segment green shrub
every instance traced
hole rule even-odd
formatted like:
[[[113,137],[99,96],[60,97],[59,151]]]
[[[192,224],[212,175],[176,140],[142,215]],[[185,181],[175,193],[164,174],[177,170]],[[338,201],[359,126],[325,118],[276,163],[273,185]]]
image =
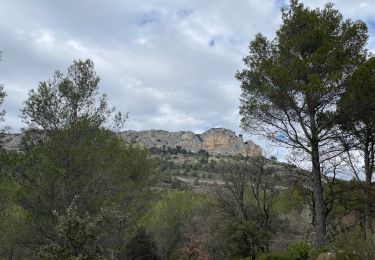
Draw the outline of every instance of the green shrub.
[[[173,178],[171,186],[173,189],[177,189],[181,188],[182,184],[182,183],[179,179],[175,178]]]
[[[191,175],[193,177],[198,177],[198,172],[192,172]]]
[[[371,236],[366,239],[364,229],[357,227],[342,234],[337,236],[332,244],[331,243],[330,250],[336,255],[338,259],[344,259],[353,260],[351,259],[371,260],[375,259],[375,235]]]
[[[146,228],[139,228],[134,235],[130,239],[127,245],[126,246],[126,255],[127,259],[132,260],[159,260],[160,258],[157,253],[158,250],[156,244],[152,239],[151,235],[144,229]]]
[[[297,260],[305,260],[309,259],[312,251],[312,249],[311,245],[306,242],[302,241],[301,241],[293,243],[289,246],[288,250],[289,256],[290,254],[290,259]]]
[[[170,184],[171,182],[172,184],[172,177],[167,175],[162,177],[162,182]]]
[[[257,259],[262,260],[289,260],[291,259],[289,253],[287,252],[271,252],[269,253],[263,254],[258,257]]]

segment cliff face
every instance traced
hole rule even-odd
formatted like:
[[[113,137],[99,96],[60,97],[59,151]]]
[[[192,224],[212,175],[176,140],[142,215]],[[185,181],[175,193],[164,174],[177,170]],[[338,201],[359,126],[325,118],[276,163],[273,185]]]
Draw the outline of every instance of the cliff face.
[[[127,143],[135,143],[146,148],[159,148],[166,147],[175,148],[179,146],[187,151],[195,153],[203,149],[213,155],[257,156],[261,154],[261,148],[251,141],[244,142],[241,136],[236,136],[235,132],[222,128],[213,128],[201,134],[196,134],[190,131],[170,132],[162,130],[126,131],[120,133],[120,135]],[[4,148],[11,150],[17,150],[21,141],[22,134],[11,134],[6,137],[4,141]]]
[[[244,142],[241,136],[237,136],[233,131],[222,128],[213,128],[201,134],[195,134],[189,131],[171,132],[160,130],[130,131],[125,131],[120,134],[127,142],[135,143],[147,148],[155,147],[156,148],[168,147],[175,148],[179,146],[187,151],[193,152],[197,152],[201,150],[205,150],[213,155],[230,155],[253,156],[261,155],[261,149],[251,141]]]

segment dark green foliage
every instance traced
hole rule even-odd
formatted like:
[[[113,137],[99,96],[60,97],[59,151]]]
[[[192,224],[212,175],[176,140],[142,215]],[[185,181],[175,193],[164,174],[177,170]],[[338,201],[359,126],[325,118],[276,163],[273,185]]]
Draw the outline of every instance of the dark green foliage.
[[[150,235],[146,230],[145,228],[139,228],[136,232],[130,239],[127,245],[126,246],[126,259],[133,260],[156,260],[160,259],[156,252],[158,252],[157,247],[155,243]]]
[[[294,149],[309,156],[313,180],[316,236],[316,243],[321,246],[325,244],[326,226],[321,171],[323,161],[342,153],[336,141],[340,138],[337,134],[338,119],[333,115],[336,109],[336,103],[345,90],[345,83],[347,79],[364,59],[366,55],[365,45],[368,37],[366,25],[360,21],[343,20],[343,16],[328,3],[323,9],[310,10],[296,0],[291,0],[289,8],[282,9],[282,26],[276,31],[277,37],[271,41],[259,33],[250,44],[250,54],[243,59],[247,68],[236,75],[237,79],[241,81],[242,94],[240,111],[242,127],[246,130],[250,130],[267,137],[278,143]]]
[[[78,195],[80,199],[77,203],[79,210],[95,216],[105,207],[114,207],[119,209],[119,219],[112,223],[108,223],[108,231],[117,230],[118,226],[123,226],[122,221],[126,219],[128,224],[135,220],[147,203],[139,203],[150,193],[148,188],[153,181],[154,175],[152,168],[154,163],[147,158],[147,151],[127,146],[118,136],[104,129],[92,129],[82,124],[79,129],[74,128],[63,130],[56,130],[45,143],[34,146],[25,153],[21,157],[15,177],[22,187],[19,192],[18,197],[19,204],[30,213],[28,224],[35,236],[31,242],[45,244],[48,237],[57,237],[53,228],[56,224],[56,218],[51,212],[56,211],[60,212],[67,208],[74,197]],[[121,232],[116,239],[119,243],[118,247],[115,241],[107,241],[111,247],[121,251],[122,240],[126,229],[122,227]],[[126,216],[126,212],[132,212],[132,218]]]
[[[107,120],[112,110],[108,109],[106,95],[102,95],[97,100],[99,79],[94,70],[94,66],[92,60],[87,60],[83,61],[79,60],[74,62],[68,69],[66,77],[60,71],[56,71],[52,80],[40,82],[39,86],[37,90],[31,90],[22,110],[22,118],[29,128],[40,130],[45,130],[60,129],[74,124],[81,119],[86,119],[92,122],[93,125],[100,126]]]
[[[299,260],[306,260],[310,259],[312,248],[308,243],[301,241],[300,242],[296,242],[291,245],[288,247],[288,251],[290,256],[290,259]]]
[[[375,57],[370,57],[369,59],[358,67],[348,80],[346,90],[339,103],[339,110],[343,113],[343,125],[349,130],[353,127],[358,129],[358,135],[363,134],[360,130],[365,131],[363,125],[368,125],[371,129],[374,128],[375,106],[373,101],[375,97]],[[350,116],[350,120],[344,120]],[[355,132],[354,135],[357,135]]]
[[[263,252],[267,250],[267,242],[271,237],[270,231],[260,226],[258,222],[253,220],[250,220],[242,223],[231,222],[233,223],[227,223],[227,224],[222,234],[225,238],[225,245],[223,244],[225,249],[224,254],[229,258],[242,258],[251,257],[251,259],[255,259],[259,252]]]
[[[260,255],[257,259],[262,260],[306,260],[311,259],[312,255],[313,249],[308,243],[301,241],[291,244],[288,248],[288,250],[280,252],[273,252]]]
[[[180,190],[184,188],[185,186],[183,182],[176,178],[173,178],[171,187],[173,188],[171,189],[176,189]]]
[[[292,260],[292,259],[288,253],[289,252],[271,252],[273,253],[268,253],[260,255],[258,258],[260,260]]]
[[[28,253],[28,250],[23,247],[24,238],[27,233],[27,228],[26,220],[28,217],[28,213],[21,207],[15,203],[16,199],[17,191],[19,190],[20,186],[5,175],[4,170],[0,176],[0,247],[0,259],[12,259],[13,256],[16,259],[21,259],[22,254]]]
[[[188,154],[188,152],[180,146],[176,146],[176,148],[170,147],[168,147],[164,145],[163,146],[159,148],[155,147],[152,147],[149,149],[151,154],[160,155],[173,155],[184,154]]]
[[[250,44],[250,54],[243,59],[247,69],[237,73],[242,88],[241,105],[242,127],[270,138],[280,144],[293,148],[293,152],[304,157],[297,158],[296,165],[306,157],[310,159],[312,175],[305,171],[297,172],[297,168],[277,162],[277,158],[225,156],[211,157],[204,149],[195,154],[185,151],[181,146],[172,147],[151,148],[152,160],[147,151],[125,143],[115,131],[120,129],[127,117],[120,113],[114,116],[113,131],[107,127],[115,109],[108,107],[106,95],[99,94],[99,79],[91,60],[74,61],[66,73],[56,72],[51,80],[40,82],[38,89],[30,91],[21,111],[25,127],[23,131],[23,145],[18,152],[6,152],[0,148],[0,259],[11,259],[199,259],[287,259],[296,260],[313,259],[315,252],[306,241],[293,243],[284,252],[269,252],[271,248],[282,250],[302,232],[297,227],[315,227],[317,245],[322,246],[326,239],[333,242],[326,247],[340,259],[374,259],[374,238],[370,231],[365,237],[361,222],[364,217],[366,230],[370,230],[374,203],[373,175],[375,152],[375,58],[369,56],[364,48],[368,36],[366,25],[360,21],[344,20],[340,13],[329,3],[322,9],[311,10],[296,0],[292,0],[289,7],[282,10],[282,24],[272,41],[259,33]],[[322,170],[335,171],[342,166],[336,156],[352,149],[363,152],[367,185],[359,189],[363,182],[349,182],[325,176]],[[5,92],[0,84],[0,105],[4,102]],[[199,177],[216,180],[207,180],[199,187]],[[0,123],[4,118],[4,111],[0,111]],[[330,232],[326,237],[326,223]],[[308,219],[312,214],[312,224]],[[178,178],[173,175],[185,175]]]
[[[360,65],[349,79],[346,86],[346,90],[339,102],[339,114],[338,116],[341,121],[341,127],[344,133],[342,140],[349,159],[351,172],[360,181],[361,167],[363,163],[365,180],[362,184],[362,189],[364,194],[363,199],[365,206],[365,225],[367,234],[373,233],[372,221],[374,214],[374,197],[375,191],[373,183],[373,175],[375,167],[375,107],[374,103],[375,93],[375,57],[370,57],[367,61]],[[363,159],[359,163],[356,159],[356,153],[359,153]]]
[[[198,177],[198,172],[195,171],[191,173],[191,176],[194,177]]]
[[[115,258],[123,254],[126,234],[131,232],[131,227],[143,213],[152,193],[150,187],[155,180],[154,162],[148,158],[148,153],[144,150],[127,145],[118,135],[103,126],[112,110],[107,109],[105,95],[96,100],[99,79],[93,70],[92,61],[77,61],[69,68],[67,78],[56,72],[55,79],[48,83],[41,83],[37,91],[31,91],[23,109],[23,117],[28,126],[25,130],[24,140],[27,145],[15,158],[8,168],[12,179],[18,186],[13,203],[25,213],[24,224],[27,228],[18,243],[30,251],[29,257],[36,257],[37,249],[46,258],[62,259],[71,254],[71,249],[67,243],[77,238],[82,240],[73,242],[72,247],[80,247],[85,240],[96,248],[82,248],[83,259],[97,258],[89,254],[111,252]],[[119,115],[116,120],[121,123],[124,118]],[[71,206],[72,202],[76,197],[80,198]],[[70,225],[77,226],[76,232]],[[90,231],[86,225],[95,229]],[[100,223],[95,221],[100,217]]]

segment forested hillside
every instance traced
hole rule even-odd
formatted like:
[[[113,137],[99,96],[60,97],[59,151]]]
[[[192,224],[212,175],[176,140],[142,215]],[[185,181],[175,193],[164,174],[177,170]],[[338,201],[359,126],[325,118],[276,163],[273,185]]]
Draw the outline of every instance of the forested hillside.
[[[171,132],[161,130],[123,131],[128,115],[111,106],[107,95],[102,93],[100,79],[91,60],[75,60],[66,72],[56,71],[51,77],[30,90],[20,110],[23,125],[22,133],[10,134],[5,126],[0,132],[0,259],[9,259],[203,259],[375,259],[374,212],[375,120],[375,59],[366,48],[368,30],[365,22],[346,20],[331,3],[320,9],[311,9],[296,0],[291,0],[289,6],[282,9],[282,23],[272,40],[258,33],[250,43],[248,56],[243,59],[245,67],[236,73],[242,91],[240,111],[242,128],[252,134],[258,134],[289,150],[285,163],[250,141],[245,142],[231,130],[214,128],[198,135],[189,131]],[[6,86],[0,85],[0,105],[6,100]],[[5,111],[0,111],[0,120],[4,121]]]

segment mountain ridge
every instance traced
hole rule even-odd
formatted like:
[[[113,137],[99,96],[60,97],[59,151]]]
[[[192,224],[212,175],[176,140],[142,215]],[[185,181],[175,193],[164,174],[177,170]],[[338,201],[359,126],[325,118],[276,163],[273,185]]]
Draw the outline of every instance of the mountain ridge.
[[[191,131],[185,131],[171,132],[164,130],[154,130],[156,129],[138,131],[130,130],[119,133],[128,142],[138,144],[148,149],[155,148],[175,148],[179,147],[189,152],[197,153],[198,151],[204,150],[213,155],[223,155],[246,156],[256,156],[261,154],[261,148],[252,141],[250,140],[244,142],[242,135],[237,136],[234,131],[224,128],[212,128],[200,134],[196,134]]]
[[[171,132],[164,130],[154,130],[156,129],[138,131],[134,130],[128,130],[118,133],[127,143],[132,143],[148,149],[157,148],[157,149],[168,148],[178,148],[186,150],[188,152],[197,153],[202,150],[206,151],[212,155],[254,156],[256,156],[261,154],[262,149],[251,140],[244,141],[242,135],[237,136],[234,131],[224,128],[212,128],[200,134],[196,134],[191,131],[185,131]],[[4,148],[11,150],[17,150],[20,145],[22,137],[22,134],[18,133],[19,134],[8,134],[4,142]]]

